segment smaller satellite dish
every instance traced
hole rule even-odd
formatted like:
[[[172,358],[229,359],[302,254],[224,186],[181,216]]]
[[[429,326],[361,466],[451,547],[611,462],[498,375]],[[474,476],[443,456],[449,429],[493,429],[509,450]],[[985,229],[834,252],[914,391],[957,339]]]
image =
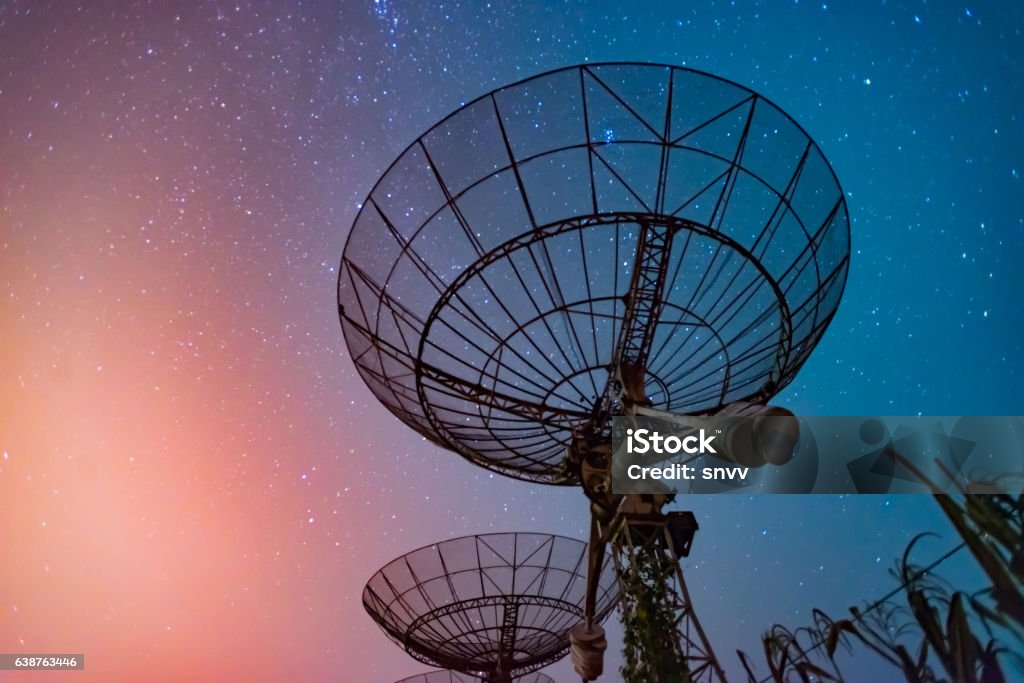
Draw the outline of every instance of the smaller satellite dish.
[[[509,681],[526,675],[562,658],[569,649],[569,631],[583,619],[587,580],[588,544],[566,537],[536,533],[497,533],[452,539],[416,550],[389,563],[370,579],[363,592],[363,606],[385,633],[415,658],[426,663],[487,680]],[[598,577],[595,622],[603,621],[615,606],[619,596],[615,575],[610,570]]]
[[[486,683],[486,679],[470,675],[447,670],[437,670],[402,679],[396,683]],[[555,683],[554,679],[542,673],[535,672],[514,679],[514,683]]]

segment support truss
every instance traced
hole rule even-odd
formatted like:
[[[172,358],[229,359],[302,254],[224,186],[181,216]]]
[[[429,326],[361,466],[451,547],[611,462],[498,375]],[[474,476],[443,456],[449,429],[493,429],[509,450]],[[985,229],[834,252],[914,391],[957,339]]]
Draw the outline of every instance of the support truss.
[[[610,369],[609,380],[602,399],[599,403],[590,427],[594,433],[609,433],[611,417],[623,403],[648,405],[649,401],[644,391],[648,359],[654,342],[655,329],[661,313],[673,233],[673,223],[641,219],[639,223],[639,234],[623,320]]]
[[[653,344],[654,331],[661,309],[662,293],[665,283],[671,244],[671,227],[666,224],[648,221],[642,222],[626,312],[619,343],[617,363],[624,366],[646,367],[647,359]]]
[[[612,555],[622,594],[623,623],[628,624],[637,607],[634,588],[626,584],[640,566],[649,572],[649,582],[667,587],[668,595],[664,597],[674,616],[675,638],[666,634],[666,647],[675,647],[678,660],[683,663],[684,669],[678,679],[674,674],[671,683],[726,683],[726,677],[704,632],[694,610],[679,561],[680,557],[688,554],[697,524],[692,512],[681,512],[644,514],[620,512],[612,523],[611,532]],[[653,669],[644,672],[644,680],[653,683],[665,683]]]

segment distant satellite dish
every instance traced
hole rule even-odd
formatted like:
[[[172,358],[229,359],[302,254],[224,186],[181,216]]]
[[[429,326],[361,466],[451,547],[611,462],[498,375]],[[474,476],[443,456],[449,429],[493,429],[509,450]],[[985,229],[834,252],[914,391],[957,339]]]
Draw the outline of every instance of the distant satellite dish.
[[[587,544],[570,538],[536,533],[502,533],[457,538],[416,550],[389,563],[370,579],[363,592],[363,606],[386,634],[418,660],[464,674],[503,681],[526,675],[559,659],[569,650],[569,630],[583,618],[587,576]],[[606,619],[619,598],[614,572],[608,571],[599,580],[596,620]]]
[[[396,683],[488,683],[487,679],[447,670],[437,670],[426,673],[402,679]],[[533,672],[517,678],[513,679],[513,683],[556,683],[551,677],[539,672]]]

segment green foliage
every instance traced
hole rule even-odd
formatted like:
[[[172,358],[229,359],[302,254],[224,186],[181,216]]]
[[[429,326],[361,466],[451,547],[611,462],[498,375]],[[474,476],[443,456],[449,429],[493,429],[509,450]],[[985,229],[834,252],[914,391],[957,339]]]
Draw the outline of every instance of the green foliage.
[[[690,679],[680,647],[680,636],[672,603],[671,579],[675,568],[656,552],[642,552],[634,555],[634,560],[623,572],[623,587],[624,665],[619,669],[625,683],[689,683]]]

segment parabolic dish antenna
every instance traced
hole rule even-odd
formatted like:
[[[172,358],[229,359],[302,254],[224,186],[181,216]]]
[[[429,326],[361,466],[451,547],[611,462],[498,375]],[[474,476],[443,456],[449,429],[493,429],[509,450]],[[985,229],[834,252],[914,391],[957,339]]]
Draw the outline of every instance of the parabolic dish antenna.
[[[426,673],[402,679],[396,683],[486,683],[485,679],[470,675],[447,670],[436,670]],[[556,683],[551,677],[539,672],[534,672],[514,679],[512,683]]]
[[[499,473],[546,483],[576,483],[562,465],[573,430],[605,429],[610,381],[622,367],[637,368],[652,408],[682,415],[710,412],[737,401],[765,402],[793,379],[835,315],[846,280],[849,252],[849,223],[843,192],[825,157],[803,129],[770,101],[735,83],[690,69],[648,64],[588,64],[549,72],[491,92],[460,108],[414,141],[385,172],[363,204],[346,243],[339,274],[339,308],[350,355],[370,390],[398,417],[431,440]]]
[[[569,650],[569,630],[583,618],[587,580],[588,544],[562,536],[534,533],[499,533],[457,538],[416,550],[389,563],[370,579],[363,592],[363,606],[385,633],[416,659],[452,671],[503,680],[522,676],[560,659]],[[615,575],[608,571],[598,581],[595,621],[601,622],[613,609],[619,597]]]

